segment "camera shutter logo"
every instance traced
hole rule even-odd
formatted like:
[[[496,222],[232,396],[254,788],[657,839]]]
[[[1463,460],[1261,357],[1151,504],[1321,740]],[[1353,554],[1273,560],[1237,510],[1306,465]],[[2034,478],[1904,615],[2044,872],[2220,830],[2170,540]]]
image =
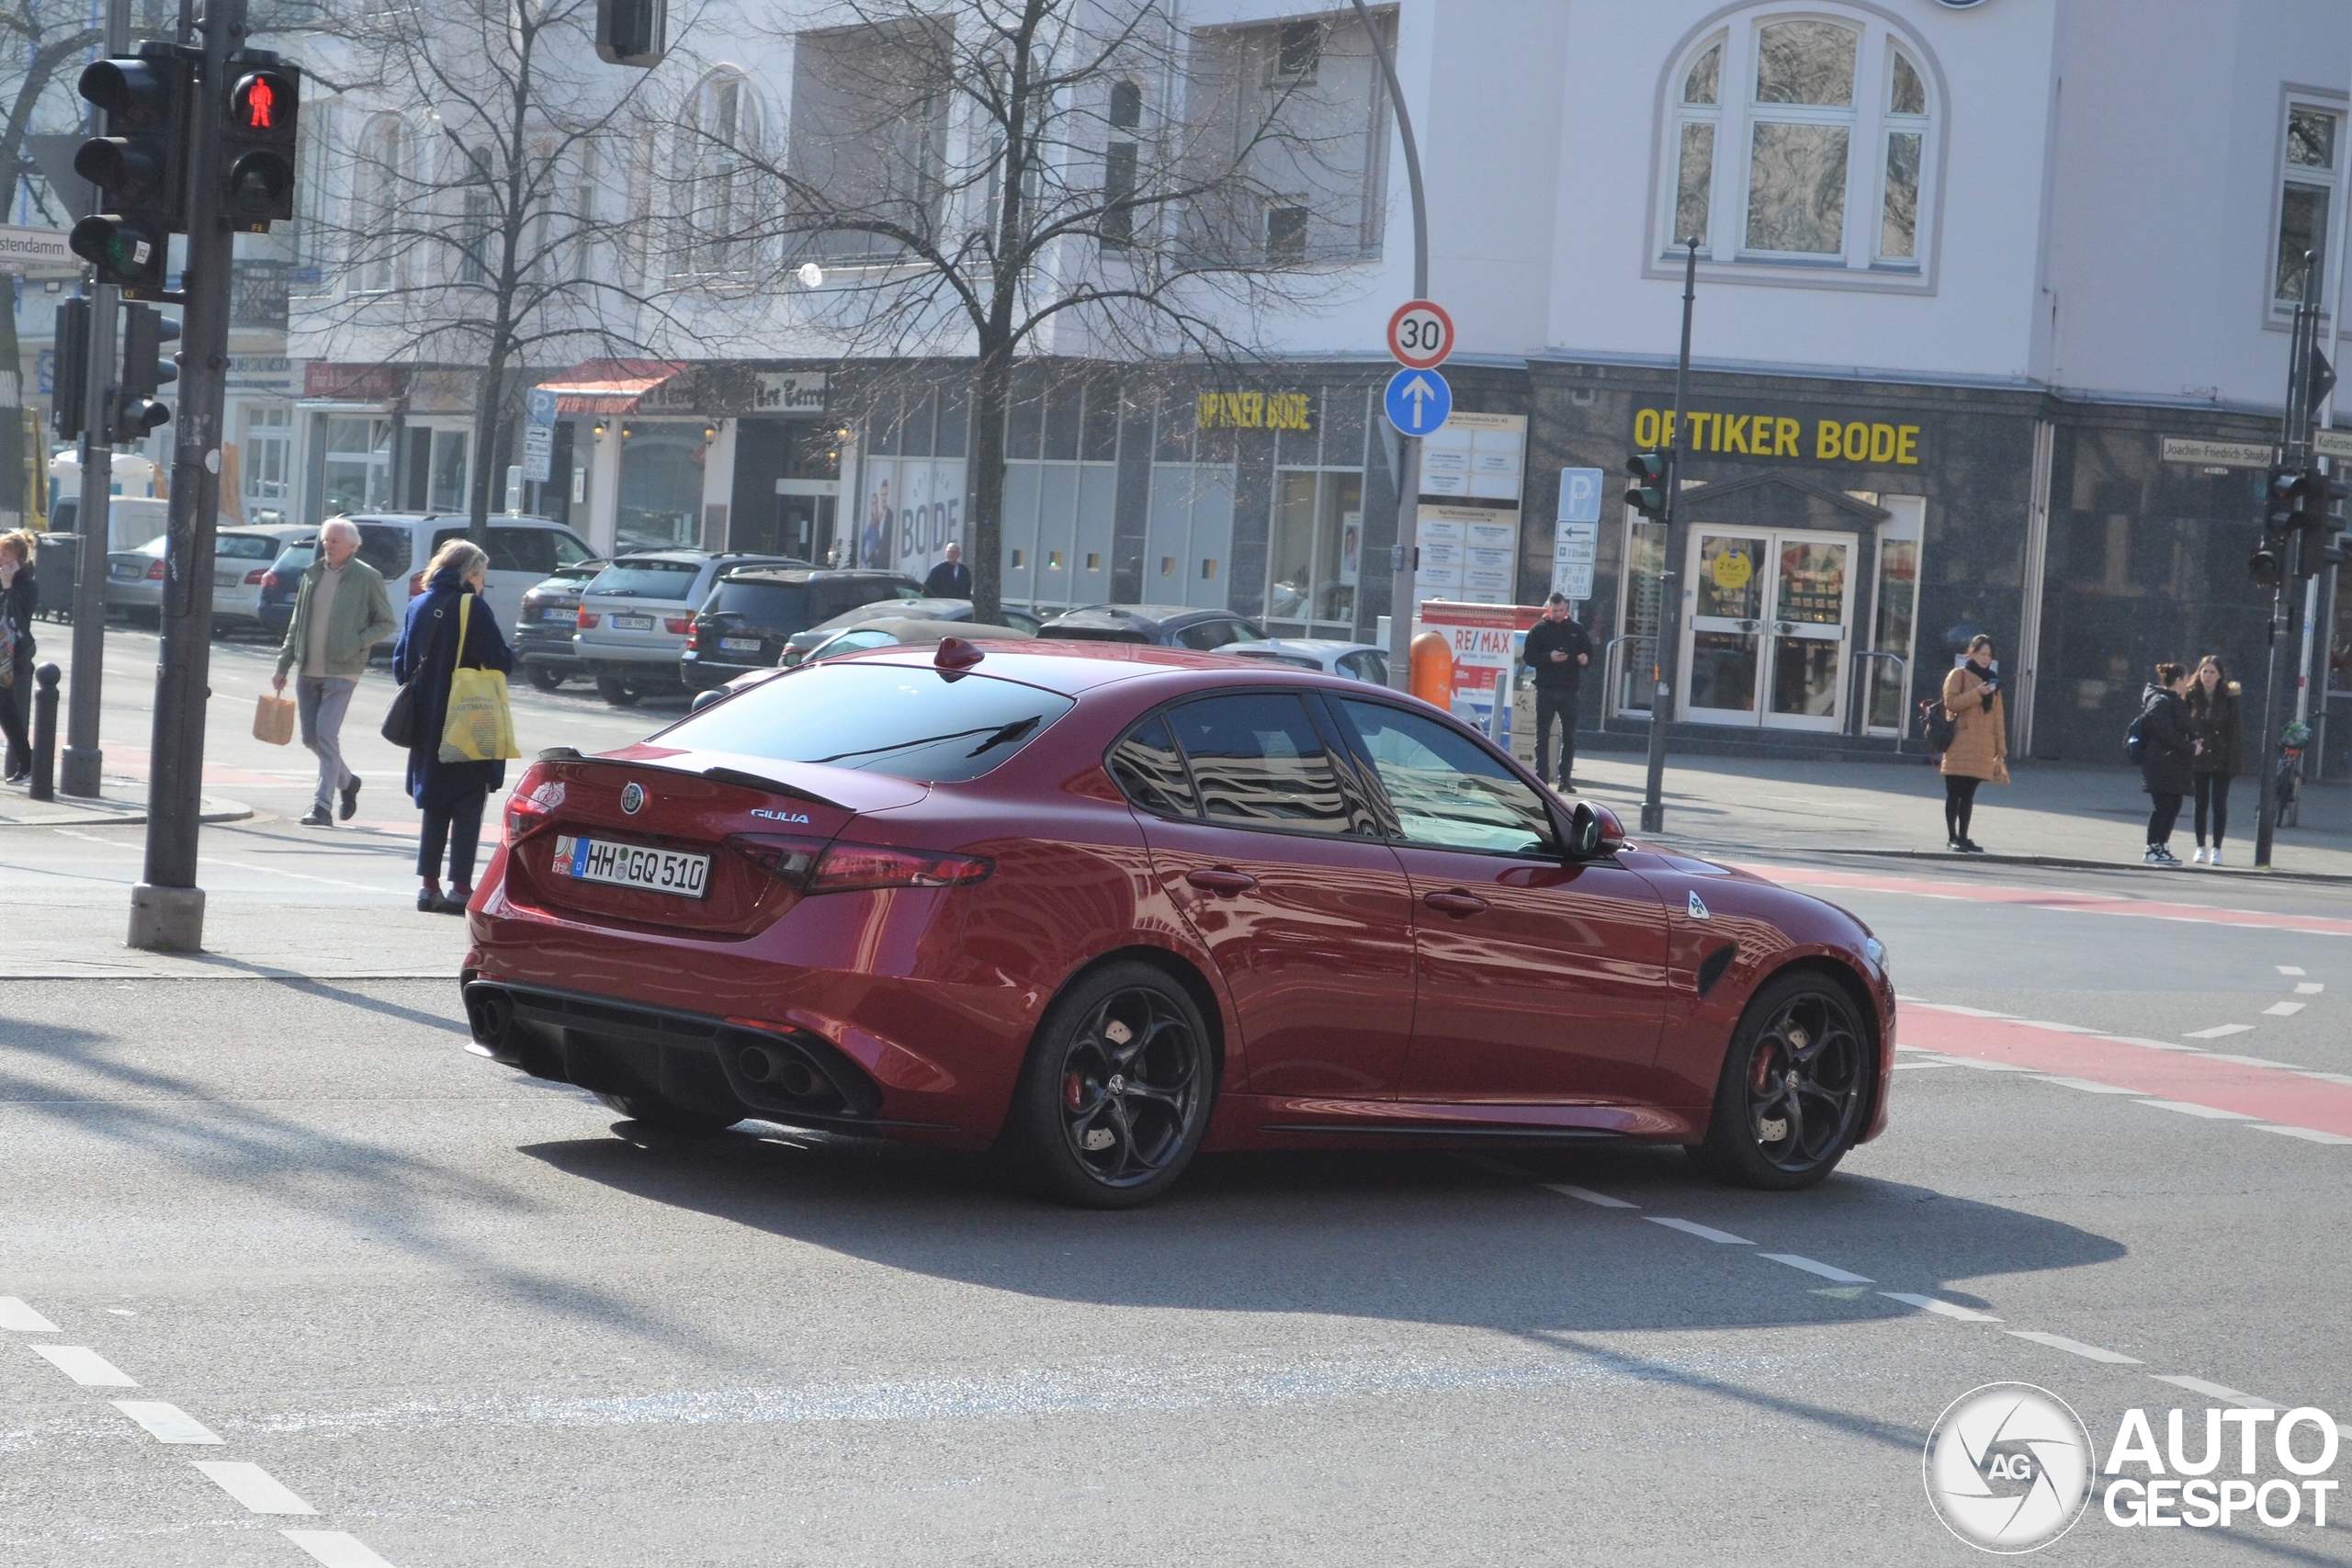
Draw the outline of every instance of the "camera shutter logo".
[[[624,813],[633,816],[641,810],[646,801],[646,793],[640,784],[635,782],[630,782],[625,785],[620,794],[619,803]]]
[[[2038,1551],[2064,1534],[2079,1519],[2089,1499],[2095,1458],[2086,1429],[2072,1409],[2052,1393],[2033,1385],[2004,1382],[1980,1387],[1956,1400],[1938,1419],[1926,1446],[1922,1469],[1928,1499],[1939,1520],[1963,1541],[1993,1553],[2016,1554]]]

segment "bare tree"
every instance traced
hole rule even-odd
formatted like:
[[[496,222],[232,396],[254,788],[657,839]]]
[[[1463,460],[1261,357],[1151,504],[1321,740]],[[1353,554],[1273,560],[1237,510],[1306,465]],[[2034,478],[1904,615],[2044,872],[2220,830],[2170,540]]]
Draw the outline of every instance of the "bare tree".
[[[298,329],[322,348],[376,364],[460,366],[477,374],[469,509],[472,537],[485,540],[501,436],[515,428],[524,370],[553,361],[642,351],[641,330],[667,319],[660,299],[630,284],[625,261],[629,215],[611,192],[642,144],[643,73],[603,66],[592,49],[596,0],[404,0],[386,6],[350,6],[341,28],[353,63],[344,89],[343,201],[322,229],[344,263],[341,292],[303,302]]]
[[[1000,615],[1005,428],[1016,363],[1115,362],[1180,367],[1264,363],[1272,325],[1354,286],[1340,265],[1378,254],[1387,115],[1369,37],[1350,11],[1286,23],[1188,31],[1170,0],[828,0],[802,10],[789,41],[794,60],[789,139],[725,107],[729,73],[713,72],[678,118],[693,148],[675,177],[679,242],[710,288],[758,299],[798,296],[803,318],[851,357],[968,356],[973,361],[967,483],[977,615]]]

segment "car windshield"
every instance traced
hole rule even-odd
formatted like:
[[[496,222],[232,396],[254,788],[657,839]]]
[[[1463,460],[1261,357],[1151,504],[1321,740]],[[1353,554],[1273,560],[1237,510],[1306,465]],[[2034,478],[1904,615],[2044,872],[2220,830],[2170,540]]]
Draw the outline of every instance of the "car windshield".
[[[612,562],[592,581],[586,591],[590,595],[639,597],[684,601],[702,569],[697,562],[654,559],[635,559]]]
[[[974,672],[855,661],[810,663],[689,716],[657,738],[660,744],[874,772],[918,782],[957,783],[980,777],[1008,759],[1076,705],[1070,697]]]

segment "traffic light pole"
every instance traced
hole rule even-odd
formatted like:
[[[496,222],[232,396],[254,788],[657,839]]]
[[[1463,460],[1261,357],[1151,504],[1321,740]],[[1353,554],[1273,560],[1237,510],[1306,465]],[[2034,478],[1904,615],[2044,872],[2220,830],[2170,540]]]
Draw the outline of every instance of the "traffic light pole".
[[[2304,539],[2301,529],[2290,530],[2289,552],[2273,592],[2257,778],[2260,789],[2254,864],[2258,870],[2270,868],[2278,811],[2277,786],[2281,702],[2289,677],[2291,596],[2304,570]],[[2290,339],[2290,368],[2279,462],[2286,467],[2301,467],[2307,455],[2309,414],[2305,398],[2317,312],[2314,296],[2318,268],[2313,252],[2304,253],[2304,281]]]
[[[161,653],[153,713],[149,807],[143,879],[133,890],[129,946],[160,952],[201,952],[205,897],[197,879],[217,517],[234,231],[221,203],[223,111],[229,89],[230,56],[245,45],[246,0],[208,0],[201,27],[202,71],[187,163],[191,197],[183,283],[183,369],[175,420]]]
[[[77,565],[74,604],[66,740],[60,761],[59,788],[68,795],[96,798],[100,794],[103,757],[100,737],[105,625],[105,586],[111,534],[110,518],[112,377],[119,291],[114,285],[96,281],[91,288],[82,431],[79,446],[80,494],[77,503]],[[108,0],[105,28],[106,53],[110,56],[127,55],[130,46],[130,0]],[[93,114],[93,135],[101,130],[103,117]]]
[[[1663,785],[1667,737],[1676,682],[1680,614],[1681,539],[1678,536],[1679,456],[1690,364],[1695,288],[1696,237],[1686,241],[1686,272],[1679,351],[1671,423],[1662,443],[1667,457],[1664,516],[1666,548],[1660,574],[1660,600],[1653,670],[1653,685],[1645,790],[1640,821],[1644,833],[1664,831]]]

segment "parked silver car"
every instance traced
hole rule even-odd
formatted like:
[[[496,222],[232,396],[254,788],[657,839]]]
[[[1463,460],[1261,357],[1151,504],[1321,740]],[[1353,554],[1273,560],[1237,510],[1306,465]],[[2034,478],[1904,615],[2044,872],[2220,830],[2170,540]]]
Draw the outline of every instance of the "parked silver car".
[[[1251,643],[1231,643],[1219,651],[1246,657],[1269,660],[1284,664],[1385,685],[1389,682],[1387,651],[1376,646],[1339,639],[1275,638]]]
[[[695,616],[723,573],[745,566],[808,567],[797,558],[737,552],[717,553],[682,549],[642,552],[616,557],[585,587],[576,615],[575,657],[607,703],[632,706],[644,694],[681,690],[680,662]]]
[[[263,580],[284,547],[311,532],[296,525],[223,527],[215,532],[213,615],[215,630],[260,626]],[[164,536],[160,536],[135,548],[110,552],[105,600],[108,611],[123,611],[135,625],[159,625],[166,571]]]

